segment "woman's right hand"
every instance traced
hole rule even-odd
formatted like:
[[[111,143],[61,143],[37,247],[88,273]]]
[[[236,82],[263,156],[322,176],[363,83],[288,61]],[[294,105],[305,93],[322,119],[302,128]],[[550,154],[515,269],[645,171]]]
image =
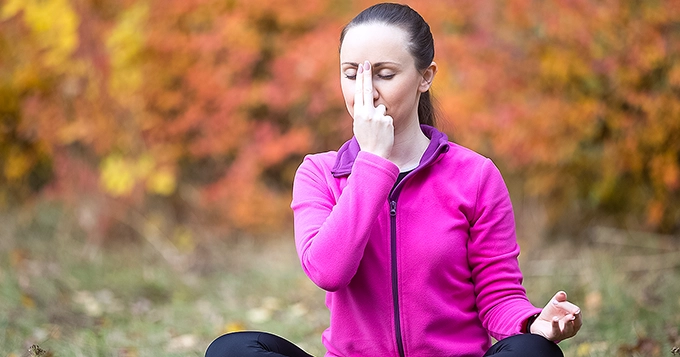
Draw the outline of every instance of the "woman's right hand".
[[[362,151],[369,152],[387,159],[391,152],[394,141],[394,136],[393,117],[386,115],[386,110],[385,106],[381,104],[374,108],[374,92],[372,80],[372,69],[369,61],[359,64],[357,71],[353,111],[353,130],[356,138]]]

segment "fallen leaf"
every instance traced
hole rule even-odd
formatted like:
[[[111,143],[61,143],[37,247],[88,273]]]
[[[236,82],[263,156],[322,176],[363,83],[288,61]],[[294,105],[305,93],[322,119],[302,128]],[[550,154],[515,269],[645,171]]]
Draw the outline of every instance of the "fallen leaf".
[[[272,310],[261,307],[251,309],[247,312],[247,316],[250,321],[254,323],[262,323],[266,322],[270,320],[272,316]]]
[[[228,323],[223,327],[222,334],[230,333],[235,332],[246,330],[246,327],[242,322],[238,321],[233,321]]]
[[[166,348],[168,352],[179,352],[188,350],[196,346],[198,342],[198,338],[194,335],[190,334],[185,334],[173,338],[170,340]]]
[[[35,308],[36,304],[33,298],[32,299],[29,295],[22,293],[21,296],[21,305],[28,309],[32,309]]]

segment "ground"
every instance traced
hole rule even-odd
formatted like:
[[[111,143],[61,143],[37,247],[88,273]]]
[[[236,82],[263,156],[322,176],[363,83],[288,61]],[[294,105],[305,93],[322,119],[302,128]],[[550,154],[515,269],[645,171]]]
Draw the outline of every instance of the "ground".
[[[267,238],[246,236],[214,237],[181,252],[181,262],[172,261],[148,240],[140,239],[93,246],[79,233],[60,227],[58,216],[47,211],[30,217],[7,215],[1,217],[7,230],[0,234],[0,356],[29,356],[28,349],[35,344],[53,356],[201,356],[212,339],[226,332],[247,329],[265,330],[285,336],[316,356],[324,355],[319,336],[329,322],[323,293],[304,276],[297,261],[291,231]],[[519,242],[526,245],[520,258],[529,298],[540,307],[559,289],[568,290],[570,299],[582,308],[585,324],[578,336],[561,343],[566,356],[672,356],[672,348],[680,345],[680,239],[597,227],[588,238],[577,240],[560,239],[553,243]]]

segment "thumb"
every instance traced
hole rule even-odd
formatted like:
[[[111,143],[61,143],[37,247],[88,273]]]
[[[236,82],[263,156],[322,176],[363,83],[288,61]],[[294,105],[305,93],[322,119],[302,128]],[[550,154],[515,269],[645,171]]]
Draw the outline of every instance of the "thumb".
[[[380,117],[385,116],[386,110],[386,108],[382,103],[375,108],[375,115],[376,117]]]
[[[567,301],[567,296],[566,292],[562,291],[558,291],[552,299],[558,302],[563,302]]]

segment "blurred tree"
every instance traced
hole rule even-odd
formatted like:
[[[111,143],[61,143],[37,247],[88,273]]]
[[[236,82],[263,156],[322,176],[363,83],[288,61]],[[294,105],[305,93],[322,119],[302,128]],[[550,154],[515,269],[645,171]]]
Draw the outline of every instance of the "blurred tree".
[[[680,228],[680,33],[680,1],[554,1],[517,0],[498,3],[466,2],[460,5],[460,15],[452,16],[437,24],[448,36],[441,36],[439,58],[453,59],[439,79],[437,88],[446,113],[450,115],[463,142],[488,153],[514,173],[523,176],[527,194],[540,196],[548,212],[549,224],[558,231],[584,229],[590,221],[597,222],[606,219],[618,225],[640,228],[644,227],[666,232],[677,232]]]
[[[307,0],[268,1],[205,0],[8,0],[1,6],[0,23],[0,204],[7,206],[34,197],[40,191],[73,207],[81,226],[97,241],[110,234],[116,221],[135,226],[142,235],[148,222],[163,221],[186,238],[184,224],[255,232],[267,232],[281,228],[290,222],[288,206],[292,177],[304,153],[335,149],[351,135],[351,123],[339,90],[338,37],[343,24],[371,1]],[[459,141],[494,158],[509,173],[522,177],[528,194],[542,198],[552,227],[581,227],[594,217],[614,218],[617,225],[638,224],[657,231],[672,232],[680,229],[680,8],[677,1],[512,0],[492,2],[435,0],[412,5],[432,24],[440,71],[433,90],[447,119],[442,126]]]
[[[339,5],[322,1],[290,1],[279,9],[264,1],[116,1],[18,0],[5,3],[2,8],[3,43],[3,106],[3,180],[23,189],[37,173],[43,175],[35,190],[50,182],[48,193],[77,207],[76,214],[89,235],[101,237],[111,228],[111,220],[134,222],[130,212],[138,214],[161,207],[168,219],[182,225],[191,211],[200,223],[240,230],[262,232],[280,228],[289,221],[288,200],[293,173],[305,153],[322,148],[325,141],[339,146],[338,131],[351,125],[335,120],[344,108],[336,83],[336,39],[340,23],[335,17]],[[10,185],[3,187],[3,196],[15,191]],[[33,191],[23,194],[20,199],[30,197]]]

